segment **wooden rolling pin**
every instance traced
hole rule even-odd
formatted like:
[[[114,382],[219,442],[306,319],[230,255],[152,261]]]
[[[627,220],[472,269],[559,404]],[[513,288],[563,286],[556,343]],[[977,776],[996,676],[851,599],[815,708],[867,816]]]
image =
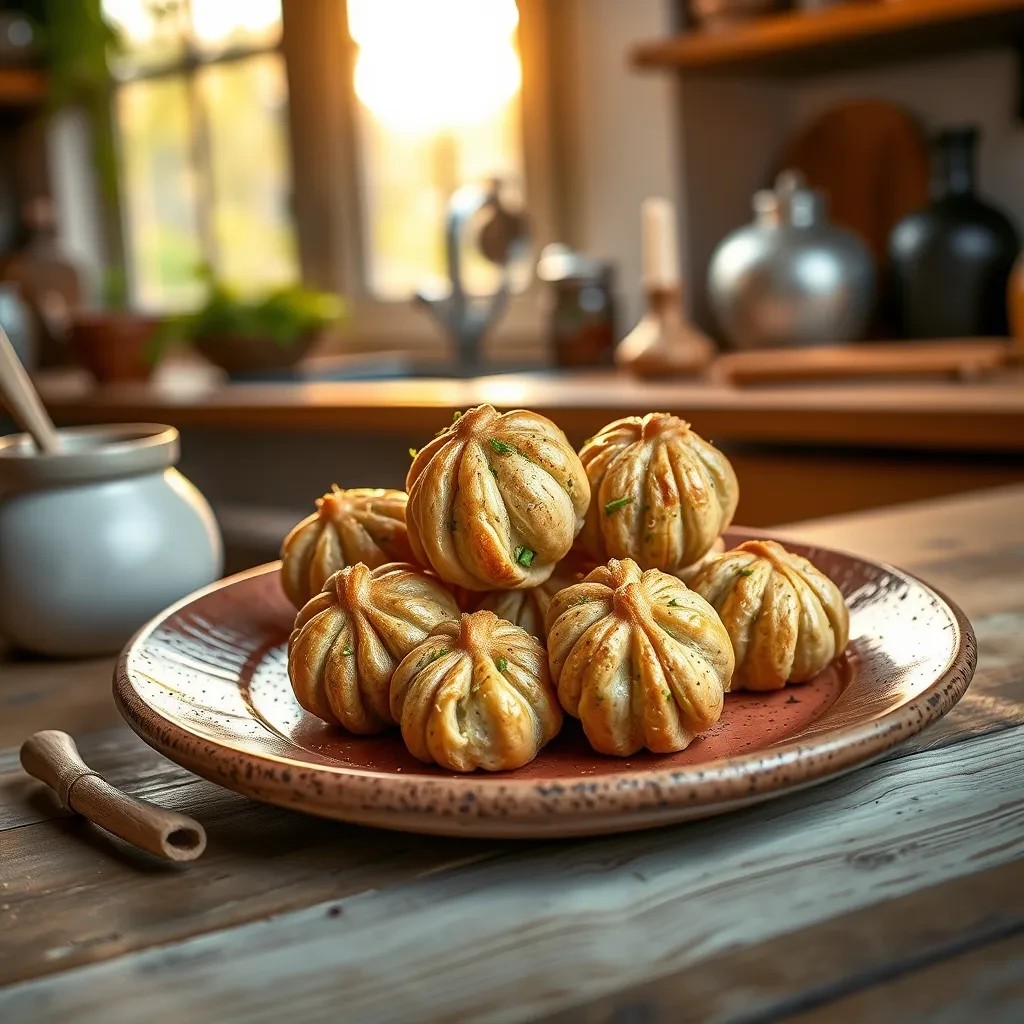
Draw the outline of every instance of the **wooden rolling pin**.
[[[819,348],[759,350],[726,354],[716,360],[711,371],[713,379],[738,385],[771,384],[818,380],[851,380],[859,378],[893,378],[936,377],[971,378],[994,372],[1013,361],[1013,343],[1004,339],[979,338],[929,342],[871,343]]]
[[[21,765],[31,775],[47,785],[57,794],[63,807],[76,813],[132,845],[167,860],[178,862],[194,860],[204,852],[207,840],[205,831],[199,823],[184,815],[129,796],[111,786],[84,762],[71,736],[61,731],[45,730],[36,733],[23,743],[20,752]]]

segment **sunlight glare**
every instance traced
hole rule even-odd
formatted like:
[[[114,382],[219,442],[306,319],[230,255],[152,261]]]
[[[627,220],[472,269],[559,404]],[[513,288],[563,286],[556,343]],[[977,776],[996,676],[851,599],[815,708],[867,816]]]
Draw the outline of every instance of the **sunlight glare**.
[[[521,66],[513,35],[519,19],[514,0],[435,0],[427,5],[420,0],[348,0],[350,32],[359,49],[355,70],[355,90],[359,99],[378,120],[392,130],[416,134],[429,134],[485,120],[500,110],[517,94],[521,84]]]

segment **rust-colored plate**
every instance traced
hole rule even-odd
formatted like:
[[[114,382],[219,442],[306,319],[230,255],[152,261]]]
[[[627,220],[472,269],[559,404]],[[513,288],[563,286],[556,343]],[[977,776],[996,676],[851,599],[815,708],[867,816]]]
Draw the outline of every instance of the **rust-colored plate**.
[[[188,770],[254,798],[322,816],[406,831],[498,837],[549,837],[619,832],[714,815],[834,777],[872,760],[944,715],[965,693],[976,665],[976,643],[968,620],[957,607],[908,573],[840,552],[786,541],[787,546],[806,555],[838,583],[851,606],[851,641],[846,656],[814,681],[769,695],[731,694],[720,723],[681,754],[617,759],[593,753],[573,720],[531,765],[512,773],[458,775],[420,764],[406,752],[398,734],[372,738],[353,737],[319,723],[296,705],[287,680],[284,647],[294,614],[280,590],[275,563],[229,579],[176,604],[141,630],[122,653],[115,677],[115,698],[124,717],[144,740]],[[734,529],[727,538],[732,545],[756,534]]]

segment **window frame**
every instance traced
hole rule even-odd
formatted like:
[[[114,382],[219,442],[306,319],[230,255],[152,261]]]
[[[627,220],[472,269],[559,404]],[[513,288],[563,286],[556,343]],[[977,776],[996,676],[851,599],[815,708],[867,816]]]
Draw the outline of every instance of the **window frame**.
[[[446,341],[440,329],[425,312],[407,302],[381,300],[367,286],[360,187],[360,157],[353,75],[357,49],[348,32],[346,0],[282,0],[283,38],[289,89],[295,217],[303,276],[311,285],[343,294],[350,304],[352,315],[345,343],[351,349],[405,348],[441,352]],[[519,0],[518,44],[525,69],[521,93],[527,208],[535,251],[561,236],[555,209],[556,175],[552,128],[552,42],[555,25],[546,0]],[[514,297],[503,320],[484,344],[489,351],[499,347],[504,359],[542,356],[545,303],[542,287],[535,280],[523,294]]]
[[[346,0],[282,0],[282,33],[276,44],[244,45],[209,54],[188,45],[183,57],[113,81],[111,101],[116,105],[118,89],[132,82],[180,74],[185,77],[194,129],[190,158],[199,183],[199,230],[212,233],[212,193],[209,178],[209,138],[195,73],[203,67],[276,52],[282,54],[288,90],[286,133],[291,172],[291,207],[301,276],[309,286],[343,295],[352,313],[343,340],[346,350],[406,349],[441,355],[447,342],[440,327],[424,311],[405,301],[387,301],[374,296],[367,285],[360,186],[360,158],[353,74],[357,49],[348,32]],[[534,251],[548,242],[567,238],[556,211],[565,192],[560,189],[558,140],[554,132],[556,52],[562,21],[545,0],[519,0],[518,45],[525,70],[521,91],[525,188]],[[525,292],[513,298],[501,322],[484,343],[488,353],[500,348],[502,360],[542,358],[545,298],[542,286],[535,279]],[[118,217],[119,246],[125,257],[127,279],[134,295],[133,269],[129,257],[129,207],[122,195]],[[216,253],[216,239],[202,237],[204,251]]]
[[[118,165],[118,206],[113,250],[121,256],[125,278],[133,302],[137,302],[137,285],[132,257],[131,232],[128,200],[124,193],[123,171],[125,159],[121,141],[118,105],[122,90],[138,83],[180,77],[184,83],[190,128],[188,160],[196,182],[197,222],[201,249],[205,260],[215,265],[218,246],[214,224],[213,208],[215,203],[212,168],[212,150],[208,120],[200,93],[199,74],[205,68],[228,64],[266,55],[279,55],[287,74],[287,62],[281,39],[273,43],[237,45],[220,50],[202,50],[187,33],[183,39],[184,53],[179,57],[140,68],[121,76],[110,74],[110,103]],[[187,13],[190,7],[190,0],[183,0]],[[294,171],[292,175],[289,188],[294,190]],[[291,153],[290,139],[286,139],[290,157]],[[302,254],[297,252],[300,267]]]

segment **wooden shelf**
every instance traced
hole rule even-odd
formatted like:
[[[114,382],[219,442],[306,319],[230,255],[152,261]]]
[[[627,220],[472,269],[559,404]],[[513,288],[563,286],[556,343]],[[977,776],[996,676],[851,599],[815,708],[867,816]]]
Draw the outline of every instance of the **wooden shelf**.
[[[1024,0],[877,0],[844,4],[810,12],[792,12],[754,20],[734,28],[713,32],[694,32],[636,45],[629,56],[634,67],[649,69],[674,69],[689,77],[710,77],[745,73],[790,76],[879,63],[912,56],[956,50],[1012,45],[1024,40]]]
[[[14,108],[40,105],[46,100],[48,91],[46,75],[41,71],[33,68],[0,68],[0,108]]]

